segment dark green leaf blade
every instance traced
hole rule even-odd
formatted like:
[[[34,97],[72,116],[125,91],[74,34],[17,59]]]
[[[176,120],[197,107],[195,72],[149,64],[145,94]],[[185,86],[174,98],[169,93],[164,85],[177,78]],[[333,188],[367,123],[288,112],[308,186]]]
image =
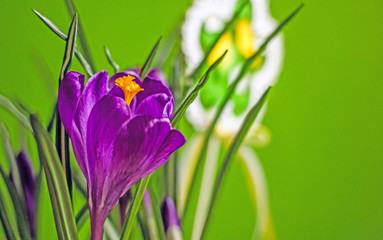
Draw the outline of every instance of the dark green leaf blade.
[[[80,44],[85,56],[85,58],[93,70],[94,69],[95,69],[94,61],[93,60],[90,53],[89,47],[87,43],[84,31],[80,20],[79,21],[78,23],[79,27],[78,32]],[[77,12],[73,1],[71,0],[65,0],[66,5],[69,13],[72,18],[76,15],[76,11]]]
[[[65,74],[69,71],[73,58],[77,35],[78,25],[78,16],[79,15],[75,14],[72,20],[68,33],[68,37],[66,40],[66,45],[64,57],[62,66],[60,74],[60,83],[64,77]]]
[[[26,207],[25,202],[17,192],[15,187],[8,175],[6,174],[4,170],[0,167],[0,174],[1,174],[7,188],[13,204],[16,215],[17,220],[17,224],[20,235],[22,239],[31,239],[31,238],[28,219],[26,210],[25,205]]]
[[[202,229],[201,238],[202,240],[206,232],[206,228],[209,222],[214,205],[219,190],[224,176],[227,170],[229,164],[232,160],[237,152],[244,139],[252,124],[258,115],[261,109],[265,102],[267,96],[271,88],[270,86],[265,92],[260,99],[250,110],[247,114],[242,124],[240,129],[237,133],[226,154],[223,163],[218,171],[218,175],[213,187],[213,191],[211,200],[209,204],[207,213],[205,223]]]
[[[11,224],[8,218],[9,215],[5,206],[5,202],[3,198],[2,194],[0,194],[0,219],[2,223],[4,232],[5,232],[6,238],[10,240],[17,240],[15,233],[18,232],[14,229],[13,229]]]
[[[27,117],[22,113],[21,113],[15,105],[7,98],[1,95],[0,96],[0,105],[2,105],[4,107],[17,118],[20,122],[21,123],[30,130],[32,131],[32,128],[29,122]]]
[[[72,208],[68,190],[66,184],[65,174],[52,141],[50,137],[38,119],[34,114],[30,114],[30,121],[34,132],[34,136],[38,147],[40,162],[43,166],[48,187],[55,219],[56,227],[59,239],[77,239],[77,234],[74,217],[72,212]]]
[[[13,177],[14,175],[14,185],[17,193],[22,199],[24,195],[23,188],[21,182],[20,174],[15,157],[14,152],[13,152],[9,137],[8,132],[2,122],[0,122],[0,131],[3,138],[3,143],[6,153],[6,154],[11,166],[11,172]]]
[[[56,146],[57,152],[62,163],[65,173],[70,196],[72,197],[72,182],[70,164],[69,138],[61,121],[60,115],[56,110]],[[78,25],[78,17],[76,13],[74,16],[68,32],[68,37],[66,42],[66,46],[59,80],[59,87],[65,76],[65,74],[69,71],[73,58],[76,41]]]
[[[141,79],[144,77],[145,77],[149,70],[153,61],[159,46],[162,39],[162,37],[160,37],[151,51],[142,68],[139,75]]]
[[[32,10],[48,28],[49,28],[57,35],[62,39],[66,41],[67,40],[67,36],[51,21],[40,13],[34,9],[32,9]],[[89,63],[87,62],[81,53],[77,48],[75,48],[75,52],[76,56],[86,72],[87,72],[88,76],[92,76],[94,71],[93,70]]]
[[[171,123],[171,125],[175,128],[184,115],[186,110],[195,99],[197,97],[200,90],[206,83],[209,77],[211,71],[215,69],[221,62],[225,56],[228,51],[227,49],[209,68],[199,81],[196,86],[185,99],[180,106],[176,111],[172,118]]]
[[[161,206],[160,202],[154,192],[155,192],[153,188],[154,187],[153,184],[149,184],[148,186],[148,190],[150,194],[151,199],[151,203],[154,217],[160,240],[165,240],[167,239],[166,234],[164,228],[161,212],[160,206]]]

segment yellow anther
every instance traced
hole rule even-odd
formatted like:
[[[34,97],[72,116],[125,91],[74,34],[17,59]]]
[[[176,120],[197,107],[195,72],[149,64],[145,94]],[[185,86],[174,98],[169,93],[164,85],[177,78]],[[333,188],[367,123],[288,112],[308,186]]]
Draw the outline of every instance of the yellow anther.
[[[134,96],[139,92],[145,90],[142,88],[134,81],[132,81],[136,78],[130,75],[126,75],[128,76],[123,76],[115,80],[115,84],[123,90],[125,97],[125,101],[129,106]]]

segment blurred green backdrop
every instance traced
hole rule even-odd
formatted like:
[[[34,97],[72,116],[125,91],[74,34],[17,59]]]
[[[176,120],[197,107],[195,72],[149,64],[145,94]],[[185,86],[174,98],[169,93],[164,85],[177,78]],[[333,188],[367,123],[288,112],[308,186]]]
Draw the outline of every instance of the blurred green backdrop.
[[[258,150],[268,181],[272,214],[277,239],[383,239],[383,146],[381,138],[383,134],[383,85],[382,81],[383,45],[383,23],[381,15],[383,4],[381,0],[319,1],[307,0],[305,8],[284,30],[285,46],[285,64],[278,83],[272,92],[264,124],[270,128],[273,136],[272,142],[268,147]],[[19,100],[39,114],[43,121],[47,123],[54,105],[54,96],[50,92],[50,87],[55,88],[61,65],[65,43],[52,33],[29,9],[34,8],[52,20],[66,32],[70,21],[64,2],[59,0],[11,1],[2,1],[2,13],[0,17],[0,94]],[[155,42],[161,35],[166,37],[179,22],[190,1],[151,0],[145,1],[84,1],[75,1],[97,70],[111,70],[104,56],[103,46],[108,46],[115,60],[123,67],[141,65]],[[251,228],[252,224],[247,221],[253,216],[244,216],[238,213],[246,213],[249,206],[245,199],[241,208],[236,210],[219,207],[222,217],[209,236],[213,238],[239,239],[248,237],[248,232],[243,236],[241,230]],[[272,15],[280,21],[302,1],[296,0],[270,0]],[[234,163],[222,197],[232,203],[240,202],[232,191],[245,191],[244,187],[234,190],[231,186],[241,182]],[[18,126],[12,117],[0,109],[0,118],[7,126],[12,135],[19,136]],[[44,61],[53,77],[50,83],[44,81],[35,63],[37,58]],[[16,150],[19,146],[15,136],[12,141]],[[82,70],[76,62],[71,70]],[[1,163],[6,164],[3,160],[5,156],[1,148]],[[32,156],[37,163],[37,153],[31,152]]]

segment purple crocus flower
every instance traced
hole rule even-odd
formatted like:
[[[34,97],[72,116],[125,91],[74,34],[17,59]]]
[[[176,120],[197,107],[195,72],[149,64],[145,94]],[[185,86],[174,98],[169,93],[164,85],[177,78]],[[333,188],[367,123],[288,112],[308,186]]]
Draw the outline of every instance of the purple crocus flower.
[[[107,71],[101,71],[92,76],[84,86],[84,75],[74,72],[69,72],[64,78],[59,89],[58,104],[59,113],[64,126],[71,140],[74,153],[77,161],[87,181],[88,189],[88,200],[91,222],[91,239],[102,239],[103,225],[106,217],[119,200],[135,182],[147,176],[167,161],[171,154],[185,143],[185,137],[177,130],[171,128],[170,121],[172,116],[174,103],[171,93],[161,80],[157,78],[158,74],[152,71],[141,81],[136,71],[128,71],[115,74],[109,80]]]
[[[166,196],[164,200],[161,207],[161,212],[165,230],[168,239],[182,239],[182,235],[180,221],[177,212],[176,207],[173,201],[170,197]]]
[[[24,199],[28,218],[29,226],[30,231],[32,239],[35,239],[36,235],[35,211],[35,192],[36,186],[35,181],[35,177],[29,156],[27,154],[24,150],[21,150],[16,157],[16,161],[20,176],[21,183],[23,190]]]

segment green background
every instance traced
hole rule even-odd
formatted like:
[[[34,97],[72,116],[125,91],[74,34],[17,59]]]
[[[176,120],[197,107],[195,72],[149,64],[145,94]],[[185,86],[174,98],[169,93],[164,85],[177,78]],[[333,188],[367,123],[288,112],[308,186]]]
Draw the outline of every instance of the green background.
[[[376,0],[354,1],[312,1],[308,0],[304,9],[284,30],[285,52],[284,68],[278,82],[271,95],[264,124],[271,129],[273,137],[270,145],[258,151],[268,180],[272,215],[277,239],[383,239],[383,156],[383,146],[381,138],[383,134],[383,92],[382,88],[383,40],[383,23],[382,19],[383,1]],[[21,1],[6,1],[2,2],[2,13],[0,17],[0,93],[13,99],[17,99],[40,115],[43,121],[47,123],[54,105],[54,97],[49,88],[55,88],[62,61],[65,43],[46,28],[30,9],[35,8],[53,21],[66,32],[70,22],[64,1]],[[142,64],[159,36],[167,36],[180,20],[190,1],[151,0],[147,1],[75,1],[95,62],[97,70],[111,70],[104,56],[103,46],[108,46],[116,62],[125,67]],[[219,207],[223,217],[214,229],[215,238],[247,238],[250,233],[241,233],[242,228],[251,228],[252,224],[248,222],[251,216],[236,216],[235,211],[246,213],[248,205],[244,204],[235,210]],[[297,0],[270,0],[271,12],[279,22],[301,3]],[[12,136],[19,136],[18,126],[15,120],[3,111],[0,111],[0,120],[5,122]],[[36,59],[43,59],[52,75],[51,81],[44,81],[36,65]],[[226,190],[224,195],[228,202],[236,203],[235,195]],[[238,166],[234,165],[229,178],[235,182]],[[19,147],[17,139],[13,138],[15,150]],[[72,69],[82,71],[76,62]],[[35,163],[38,155],[32,152]],[[1,149],[1,158],[6,157]],[[232,191],[246,191],[240,188]]]

